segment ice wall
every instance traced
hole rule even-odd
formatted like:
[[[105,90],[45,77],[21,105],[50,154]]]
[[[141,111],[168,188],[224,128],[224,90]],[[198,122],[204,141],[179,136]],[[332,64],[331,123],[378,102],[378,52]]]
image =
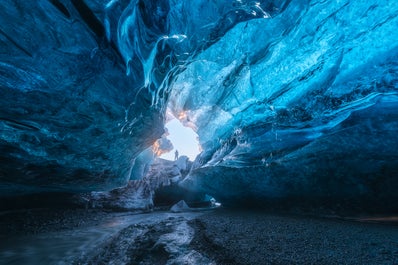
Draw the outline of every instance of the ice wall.
[[[398,128],[398,74],[398,51],[397,44],[398,6],[390,1],[295,1],[289,3],[288,7],[275,17],[238,23],[217,42],[196,56],[194,61],[177,77],[172,85],[170,103],[176,112],[184,112],[186,119],[195,124],[205,151],[197,160],[196,170],[192,171],[184,186],[198,189],[213,195],[218,199],[231,202],[291,197],[300,198],[347,198],[358,197],[383,201],[396,196],[398,185],[398,139],[395,132]]]
[[[398,166],[398,139],[395,134],[398,128],[398,74],[398,5],[393,1],[315,1],[177,0],[110,0],[41,0],[34,2],[5,0],[1,2],[0,60],[2,72],[0,82],[2,92],[0,114],[1,122],[0,149],[2,190],[87,190],[109,188],[126,183],[137,155],[160,138],[163,131],[163,116],[167,107],[184,123],[197,131],[204,151],[194,163],[194,168],[182,185],[188,188],[207,193],[222,201],[233,202],[291,197],[318,198],[322,197],[341,198],[362,197],[382,202],[396,198]]]
[[[83,191],[108,189],[126,184],[138,154],[154,143],[163,133],[164,114],[170,90],[170,84],[200,52],[215,43],[238,22],[268,15],[255,3],[248,4],[237,1],[141,1],[114,0],[110,1],[76,0],[46,0],[32,1],[6,0],[1,2],[0,53],[0,85],[1,91],[0,106],[0,189],[2,195],[47,191]]]
[[[5,0],[0,3],[0,160],[0,195],[47,191],[81,191],[110,189],[126,184],[136,156],[143,150],[151,145],[163,132],[163,115],[159,108],[151,105],[152,97],[148,90],[143,90],[144,80],[139,76],[127,76],[125,63],[115,42],[106,40],[106,31],[104,25],[83,1],[40,0],[30,1]]]

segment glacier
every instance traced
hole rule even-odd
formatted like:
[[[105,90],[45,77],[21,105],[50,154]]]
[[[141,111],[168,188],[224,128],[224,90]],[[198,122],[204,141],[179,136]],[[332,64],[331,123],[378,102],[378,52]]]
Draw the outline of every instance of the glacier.
[[[163,134],[167,110],[198,134],[202,152],[196,159],[189,174],[180,183],[181,188],[210,195],[223,203],[231,205],[253,203],[259,205],[276,200],[290,199],[314,202],[323,200],[340,201],[352,200],[368,205],[377,204],[380,209],[396,209],[398,182],[398,51],[398,4],[388,0],[356,1],[276,0],[272,1],[180,0],[40,0],[36,2],[5,0],[1,2],[0,53],[0,103],[0,187],[1,195],[41,192],[83,192],[108,190],[126,185],[130,179],[140,178],[151,156],[148,150]]]
[[[104,27],[100,21],[83,1],[61,1],[56,0],[35,2],[13,1],[1,1],[1,40],[0,65],[1,71],[0,150],[1,167],[0,171],[1,195],[47,191],[73,191],[77,192],[108,189],[126,184],[130,177],[135,157],[163,134],[163,115],[159,109],[151,106],[151,96],[147,90],[139,91],[143,84],[143,77],[126,77],[126,67],[122,57],[115,44],[106,40]]]

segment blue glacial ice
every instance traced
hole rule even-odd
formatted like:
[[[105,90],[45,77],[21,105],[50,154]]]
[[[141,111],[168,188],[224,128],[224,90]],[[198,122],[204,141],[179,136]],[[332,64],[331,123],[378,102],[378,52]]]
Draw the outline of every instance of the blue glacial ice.
[[[159,109],[151,106],[151,94],[146,90],[140,91],[143,84],[143,78],[126,76],[126,66],[115,43],[106,39],[103,25],[82,1],[19,1],[7,0],[1,2],[0,57],[0,87],[1,91],[0,106],[0,191],[1,195],[46,191],[83,191],[108,189],[126,184],[136,156],[163,134],[163,115]]]
[[[131,178],[138,178],[135,169],[146,163],[138,156],[162,136],[166,109],[198,133],[203,152],[198,156],[190,173],[181,184],[185,188],[206,193],[224,202],[235,202],[293,197],[314,198],[346,198],[359,197],[377,201],[389,201],[397,198],[398,178],[398,43],[398,5],[390,0],[368,1],[312,1],[182,0],[110,0],[53,0],[34,3],[6,0],[1,2],[0,53],[0,86],[2,92],[0,114],[0,159],[0,188],[2,192],[73,191],[103,190],[123,185]]]
[[[291,3],[281,14],[269,19],[258,19],[238,24],[230,30],[217,42],[197,56],[184,72],[177,77],[171,87],[170,106],[176,113],[183,112],[188,122],[196,125],[204,151],[197,160],[197,167],[185,181],[184,186],[201,190],[226,201],[238,201],[290,197],[322,197],[343,198],[359,196],[375,198],[396,196],[398,165],[398,139],[395,134],[398,124],[397,68],[398,64],[398,35],[395,29],[398,24],[398,6],[388,1],[377,1],[377,3],[344,1],[335,2],[302,1]]]

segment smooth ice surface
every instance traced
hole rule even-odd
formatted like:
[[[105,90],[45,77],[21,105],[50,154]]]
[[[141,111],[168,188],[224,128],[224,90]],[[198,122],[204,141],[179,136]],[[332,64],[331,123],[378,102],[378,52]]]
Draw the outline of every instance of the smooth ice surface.
[[[151,106],[151,95],[145,90],[141,90],[143,79],[138,77],[134,78],[126,75],[126,66],[114,42],[106,40],[103,25],[82,1],[23,1],[5,0],[0,3],[0,86],[1,91],[0,104],[0,195],[46,191],[73,191],[106,190],[126,184],[136,156],[163,134],[163,115],[159,109]]]
[[[359,2],[345,1],[331,2],[309,1],[290,2],[284,11],[270,19],[259,19],[237,24],[216,43],[201,53],[172,84],[170,105],[178,112],[185,110],[190,121],[196,124],[204,151],[198,160],[197,167],[185,181],[185,187],[194,187],[224,200],[237,201],[241,200],[286,197],[326,197],[339,198],[361,196],[376,198],[396,196],[398,164],[398,140],[394,132],[398,128],[397,59],[398,52],[397,45],[398,6],[389,1]]]
[[[144,0],[98,1],[38,1],[38,5],[25,2],[6,0],[1,3],[2,28],[0,32],[1,105],[1,159],[7,162],[1,165],[0,176],[2,190],[81,189],[87,190],[113,187],[125,183],[131,176],[130,171],[138,154],[161,137],[167,107],[183,123],[197,131],[203,151],[195,161],[193,170],[183,182],[184,187],[209,194],[222,201],[234,202],[294,196],[309,198],[344,198],[361,197],[380,202],[397,198],[398,176],[398,89],[398,4],[390,0],[354,1],[278,0],[272,1]]]

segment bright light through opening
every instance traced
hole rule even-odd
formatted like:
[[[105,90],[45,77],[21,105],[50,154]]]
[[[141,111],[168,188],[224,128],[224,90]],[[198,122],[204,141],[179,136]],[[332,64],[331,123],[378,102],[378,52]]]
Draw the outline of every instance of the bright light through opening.
[[[175,156],[175,151],[178,150],[179,156],[187,156],[192,162],[200,152],[200,146],[198,140],[198,136],[191,128],[183,126],[178,119],[174,118],[165,125],[168,130],[169,135],[166,137],[172,142],[174,149],[167,153],[161,155],[160,158],[170,160],[174,160]]]

